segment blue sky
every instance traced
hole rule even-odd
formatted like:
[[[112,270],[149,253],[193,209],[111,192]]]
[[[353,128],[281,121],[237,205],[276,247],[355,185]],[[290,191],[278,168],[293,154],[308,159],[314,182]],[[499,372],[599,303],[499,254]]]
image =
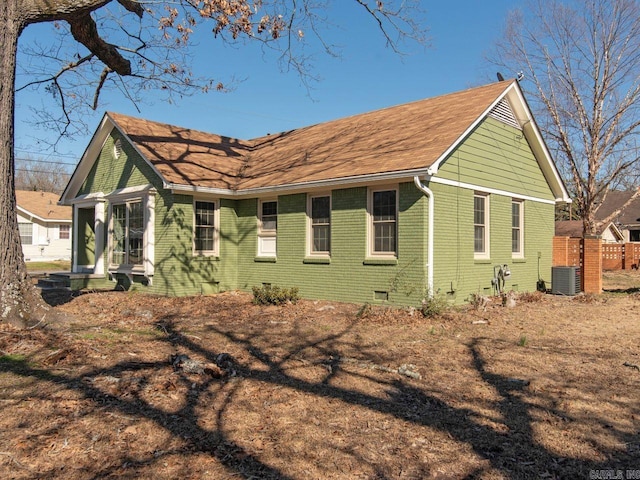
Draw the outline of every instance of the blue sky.
[[[522,2],[511,0],[463,0],[423,2],[430,39],[430,47],[408,46],[409,55],[400,57],[384,46],[385,42],[375,25],[362,15],[351,15],[356,12],[339,4],[347,0],[338,0],[336,8],[345,18],[338,23],[344,27],[331,33],[327,40],[341,45],[342,57],[316,56],[314,72],[321,78],[309,93],[295,72],[282,73],[272,57],[265,57],[255,49],[227,49],[213,38],[205,38],[194,53],[198,70],[224,78],[235,75],[242,79],[230,93],[213,92],[185,98],[173,105],[154,100],[154,92],[149,93],[148,104],[141,105],[141,112],[115,91],[103,97],[101,106],[86,122],[91,128],[73,141],[60,141],[56,153],[46,149],[39,139],[51,138],[52,132],[36,130],[26,122],[30,118],[29,104],[42,102],[42,98],[29,93],[19,93],[16,99],[16,156],[72,163],[78,161],[105,111],[109,110],[237,138],[249,139],[386,107],[452,92],[496,80],[495,68],[486,63],[484,56],[499,39],[508,11],[520,6]],[[28,26],[19,41],[26,43],[34,38],[45,39],[51,30],[51,24]],[[517,72],[502,72],[505,77],[513,77]]]

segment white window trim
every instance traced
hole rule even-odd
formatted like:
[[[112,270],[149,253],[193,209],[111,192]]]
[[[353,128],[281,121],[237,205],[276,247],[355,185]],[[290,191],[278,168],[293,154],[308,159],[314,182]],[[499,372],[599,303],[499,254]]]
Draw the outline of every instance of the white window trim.
[[[519,204],[519,243],[520,249],[517,253],[512,251],[512,258],[522,259],[525,255],[524,254],[524,214],[525,216],[524,207],[524,203],[521,199],[513,198],[512,201],[512,209],[514,204]],[[513,225],[512,227],[512,233],[513,231]],[[512,220],[513,223],[513,217]]]
[[[195,256],[219,256],[220,208],[220,202],[219,198],[209,198],[193,197],[193,219],[192,223],[193,227],[192,232],[192,254]],[[203,202],[214,203],[214,227],[213,250],[196,250],[195,242],[196,238],[196,202]]]
[[[277,224],[275,230],[267,230],[263,229],[262,214],[262,204],[270,202],[276,202],[276,217],[279,217],[278,206],[279,208],[277,196],[276,198],[269,198],[259,199],[258,204],[258,236],[257,257],[275,257],[277,254]],[[267,251],[263,246],[275,240],[275,246],[274,251]]]
[[[306,236],[307,240],[306,245],[306,255],[309,257],[316,257],[329,258],[331,254],[331,230],[332,218],[331,214],[332,206],[332,197],[331,192],[324,192],[320,193],[307,195],[307,221]],[[313,252],[313,235],[312,212],[312,200],[315,198],[321,198],[324,197],[329,197],[329,251]]]
[[[474,259],[490,259],[490,209],[490,194],[475,191],[473,196],[475,204],[475,197],[480,197],[484,198],[484,236],[485,252],[475,252],[475,244],[473,244],[474,255]],[[475,206],[472,204],[473,217],[472,215],[473,226],[475,227]],[[472,236],[472,242],[475,242],[475,230]]]
[[[367,257],[376,258],[397,259],[398,255],[399,241],[398,229],[399,217],[399,189],[397,184],[395,185],[391,185],[371,187],[368,188],[367,201]],[[396,247],[394,252],[375,252],[374,224],[373,219],[373,198],[375,192],[388,191],[394,190],[396,194],[395,219],[395,239]]]
[[[149,279],[150,283],[154,274],[155,266],[154,260],[155,254],[155,195],[156,191],[147,187],[131,187],[112,192],[112,194],[105,196],[109,200],[108,217],[108,244],[107,253],[108,269],[109,273],[121,273],[128,274],[143,275]],[[143,258],[142,265],[112,264],[113,252],[113,206],[117,204],[131,203],[138,201],[142,202],[144,232],[143,235]]]

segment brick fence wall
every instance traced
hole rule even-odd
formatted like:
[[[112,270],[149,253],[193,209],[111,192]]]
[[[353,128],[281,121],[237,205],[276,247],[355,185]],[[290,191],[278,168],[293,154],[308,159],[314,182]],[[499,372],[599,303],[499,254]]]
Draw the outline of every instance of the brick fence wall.
[[[637,269],[640,265],[640,243],[630,243],[622,244],[602,243],[602,270],[624,270]],[[553,266],[581,266],[583,253],[583,239],[579,238],[555,236],[553,240]]]

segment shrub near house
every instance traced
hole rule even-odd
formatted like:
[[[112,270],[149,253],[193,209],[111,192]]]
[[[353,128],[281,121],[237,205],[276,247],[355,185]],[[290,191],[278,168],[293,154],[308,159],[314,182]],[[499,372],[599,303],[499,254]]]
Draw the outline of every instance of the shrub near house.
[[[73,272],[89,272],[128,285],[138,283],[150,292],[175,296],[265,286],[297,287],[301,297],[344,301],[418,305],[428,295],[440,295],[450,301],[463,302],[474,292],[492,293],[496,265],[510,265],[511,277],[501,285],[504,289],[535,290],[539,275],[550,276],[555,203],[569,198],[524,100],[516,81],[499,83],[247,141],[240,140],[111,113],[105,115],[61,199],[74,210]]]

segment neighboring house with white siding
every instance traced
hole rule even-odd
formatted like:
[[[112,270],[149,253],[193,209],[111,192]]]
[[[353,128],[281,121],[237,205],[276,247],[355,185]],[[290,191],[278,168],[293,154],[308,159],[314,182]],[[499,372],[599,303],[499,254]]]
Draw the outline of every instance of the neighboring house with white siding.
[[[17,206],[17,215],[24,257],[25,261],[68,260],[71,255],[71,242],[72,208],[58,205],[59,195],[50,192],[30,191],[17,190],[16,194]]]

